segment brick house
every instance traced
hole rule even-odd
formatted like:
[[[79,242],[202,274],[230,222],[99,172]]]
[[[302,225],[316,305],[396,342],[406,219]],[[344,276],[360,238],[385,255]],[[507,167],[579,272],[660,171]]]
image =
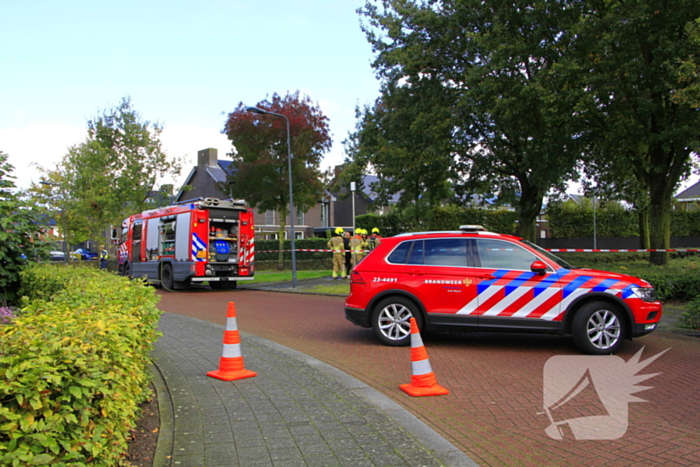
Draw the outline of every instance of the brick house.
[[[192,188],[187,191],[180,190],[175,197],[176,203],[192,199],[211,197],[223,199],[231,198],[231,187],[227,187],[227,177],[233,172],[232,160],[218,160],[218,150],[213,147],[198,151],[197,165],[191,170],[184,183]],[[297,212],[294,229],[296,240],[315,236],[314,229],[333,227],[331,219],[335,219],[335,211],[336,197],[326,190],[319,202],[305,213]],[[255,220],[256,233],[259,239],[277,239],[280,223],[280,212],[268,211],[263,212],[255,210]],[[289,237],[289,214],[287,209],[283,214],[285,218],[285,238]]]

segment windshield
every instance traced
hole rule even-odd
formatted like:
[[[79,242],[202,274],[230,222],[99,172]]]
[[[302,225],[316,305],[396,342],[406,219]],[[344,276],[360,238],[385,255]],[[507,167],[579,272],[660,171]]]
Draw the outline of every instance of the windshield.
[[[575,269],[574,267],[562,259],[533,243],[523,239],[521,241],[525,244],[535,249],[540,253],[558,265],[563,268],[570,269]]]

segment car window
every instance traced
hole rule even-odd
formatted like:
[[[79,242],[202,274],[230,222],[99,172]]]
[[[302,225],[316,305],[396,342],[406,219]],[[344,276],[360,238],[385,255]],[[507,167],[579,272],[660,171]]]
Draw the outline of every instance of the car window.
[[[496,269],[530,270],[533,262],[540,259],[532,253],[516,244],[505,241],[493,239],[481,239],[476,239],[478,258],[477,256],[476,267]]]
[[[412,248],[409,254],[409,258],[408,259],[407,264],[419,265],[424,263],[423,254],[424,250],[423,245],[423,240],[420,240],[412,242]]]
[[[467,243],[466,239],[452,238],[434,239],[424,241],[425,257],[425,264],[430,265],[460,267],[467,267]]]
[[[387,262],[395,264],[405,264],[406,262],[407,255],[413,242],[407,241],[400,244],[391,252],[387,258]]]

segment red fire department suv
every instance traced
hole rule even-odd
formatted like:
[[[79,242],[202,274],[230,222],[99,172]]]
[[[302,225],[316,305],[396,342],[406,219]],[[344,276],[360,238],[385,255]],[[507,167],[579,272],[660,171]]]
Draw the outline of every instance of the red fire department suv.
[[[371,327],[378,340],[387,345],[408,345],[410,341],[409,317],[415,317],[421,330],[536,332],[560,334],[571,334],[576,345],[582,352],[590,354],[610,354],[619,349],[624,339],[645,335],[655,329],[662,315],[662,306],[649,283],[639,278],[596,270],[574,268],[558,257],[523,239],[489,232],[478,226],[463,226],[460,231],[412,233],[386,238],[352,270],[351,291],[345,303],[345,317],[357,326]]]

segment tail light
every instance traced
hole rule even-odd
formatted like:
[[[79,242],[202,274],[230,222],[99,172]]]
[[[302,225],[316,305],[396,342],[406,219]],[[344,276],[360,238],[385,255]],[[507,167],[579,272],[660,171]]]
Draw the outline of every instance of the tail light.
[[[365,282],[360,273],[355,271],[352,271],[350,277],[352,285],[353,284],[360,284],[364,286]]]

